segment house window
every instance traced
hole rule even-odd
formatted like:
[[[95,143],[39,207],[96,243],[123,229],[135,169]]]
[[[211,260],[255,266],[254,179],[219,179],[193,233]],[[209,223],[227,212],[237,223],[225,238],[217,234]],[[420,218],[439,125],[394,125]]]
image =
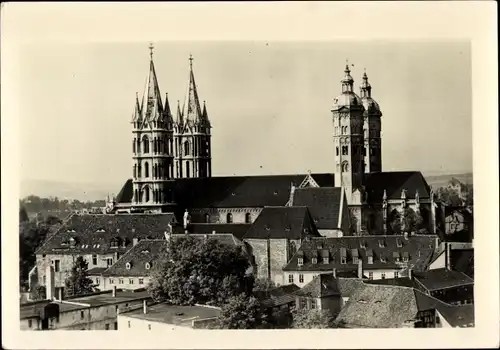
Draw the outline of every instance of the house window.
[[[300,259],[299,257],[297,263],[299,267],[302,266],[303,266],[303,258],[300,257]]]
[[[226,221],[227,223],[231,223],[233,222],[233,218],[231,213],[228,213],[226,217]]]
[[[151,324],[148,324],[148,330],[151,330]]]
[[[381,273],[381,279],[385,279],[386,275],[385,273]]]
[[[399,278],[399,273],[400,272],[396,271],[394,273],[394,278]]]
[[[84,318],[84,311],[80,311],[80,319],[83,320]]]
[[[105,330],[109,330],[110,326],[109,328],[109,324],[105,324]]]
[[[311,309],[316,309],[317,307],[317,300],[315,299],[311,299]]]
[[[112,258],[108,258],[106,259],[107,265],[108,267],[112,265],[113,263],[113,259]]]
[[[306,309],[307,307],[307,300],[304,298],[300,298],[300,309]]]
[[[251,215],[250,213],[246,213],[245,216],[245,223],[251,223]]]
[[[204,219],[205,223],[210,223],[210,216],[207,212],[204,216]]]
[[[116,322],[114,322],[114,330],[117,330],[118,328],[118,323]]]
[[[403,260],[404,262],[408,262],[409,259],[408,256],[403,256]]]
[[[97,255],[92,255],[92,263],[93,265],[97,265]]]
[[[54,260],[54,266],[55,264],[54,268],[55,272],[60,272],[60,260]]]
[[[131,321],[128,321],[128,328],[131,328]]]
[[[143,278],[139,278],[139,284],[142,285],[144,281],[143,282]]]
[[[299,274],[299,283],[303,283],[304,281],[304,275],[303,274]]]
[[[312,262],[311,260],[312,264],[317,264],[317,258],[312,258],[312,260],[311,258]]]
[[[114,279],[112,278],[110,278],[109,281],[110,284],[114,284]]]
[[[368,274],[368,278],[371,280],[373,280],[373,272],[369,272]]]
[[[354,258],[353,256],[353,264],[358,264],[359,259],[356,255]]]
[[[129,284],[134,284],[134,279],[132,278],[129,279]]]
[[[119,278],[119,284],[123,284],[124,280],[123,282],[123,278]]]
[[[289,282],[290,284],[294,283],[294,279],[293,274],[289,274]]]
[[[325,264],[329,264],[329,258],[328,257],[324,257],[323,259],[323,263]]]
[[[46,285],[46,276],[43,276],[42,281],[43,279],[43,285]]]
[[[346,257],[341,257],[341,264],[346,264]]]
[[[98,278],[96,278],[96,285],[99,285],[100,283],[100,279]]]
[[[28,320],[28,327],[31,328],[32,328],[32,320],[30,320],[32,319]]]

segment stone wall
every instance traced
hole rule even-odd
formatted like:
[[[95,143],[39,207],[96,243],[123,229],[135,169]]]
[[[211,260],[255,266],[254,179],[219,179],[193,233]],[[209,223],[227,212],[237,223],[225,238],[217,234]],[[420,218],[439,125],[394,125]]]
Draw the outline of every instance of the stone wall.
[[[227,223],[227,214],[231,213],[233,223],[246,223],[246,213],[250,214],[251,223],[253,223],[256,219],[262,210],[262,208],[246,207],[242,208],[204,208],[188,209],[189,213],[191,216],[191,223],[206,223],[205,215],[208,214],[210,223]]]
[[[254,239],[247,239],[246,242],[251,246],[256,266],[256,278],[261,279],[266,279],[270,278],[269,262],[269,258],[268,240]]]

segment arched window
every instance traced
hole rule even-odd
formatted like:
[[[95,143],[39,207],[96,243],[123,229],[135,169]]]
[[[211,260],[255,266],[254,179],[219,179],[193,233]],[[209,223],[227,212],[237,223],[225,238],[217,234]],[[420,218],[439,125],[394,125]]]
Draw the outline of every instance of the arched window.
[[[336,154],[338,157],[339,153],[339,148],[337,145],[336,150]]]
[[[205,213],[204,216],[204,222],[206,223],[210,223],[210,215],[207,213]]]
[[[148,178],[149,176],[149,166],[148,162],[145,162],[144,166],[145,170],[145,177]]]
[[[139,152],[141,151],[141,143],[139,139],[136,140],[137,144],[137,148],[136,146],[137,152]]]
[[[143,152],[145,153],[149,153],[149,140],[147,136],[144,136],[143,139]]]
[[[145,187],[144,189],[145,195],[145,201],[146,203],[150,201],[150,191],[149,187]]]
[[[153,167],[153,178],[157,178],[158,176],[158,171],[157,164],[154,164]]]
[[[184,143],[184,155],[189,155],[190,153],[190,147],[189,142],[187,139]]]
[[[348,146],[342,146],[342,154],[344,155],[348,155]]]
[[[133,153],[136,153],[136,138],[134,138],[133,143]]]
[[[245,216],[245,223],[251,223],[251,215],[250,213],[246,213]]]
[[[233,223],[233,218],[231,213],[228,213],[226,217],[226,222],[229,223]]]
[[[188,162],[186,162],[186,177],[189,178],[190,176],[190,163]]]
[[[135,192],[135,197],[134,195],[135,199],[134,198],[135,202],[139,202],[139,196],[137,188],[134,192]]]
[[[153,195],[153,202],[156,203],[157,201],[157,191],[155,188],[152,193]]]
[[[158,151],[158,143],[156,137],[155,137],[153,141],[153,152],[156,154]]]
[[[137,176],[137,165],[134,165],[133,168],[133,177],[136,178]]]
[[[138,165],[138,178],[141,178],[142,176],[142,168],[140,162]]]

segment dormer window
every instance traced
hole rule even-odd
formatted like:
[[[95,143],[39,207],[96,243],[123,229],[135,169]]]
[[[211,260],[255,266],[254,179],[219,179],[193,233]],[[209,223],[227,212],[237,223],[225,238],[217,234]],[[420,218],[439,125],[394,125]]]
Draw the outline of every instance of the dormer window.
[[[297,261],[297,265],[300,267],[301,266],[303,266],[304,262],[303,258],[301,257],[299,257]]]
[[[368,256],[367,258],[368,264],[373,264],[373,256]]]
[[[146,270],[149,270],[151,267],[151,263],[150,262],[146,262],[145,267]]]
[[[393,255],[394,260],[397,262],[401,261],[400,260],[400,256],[398,252],[394,252]]]
[[[383,264],[384,263],[386,262],[386,258],[384,256],[380,256],[380,260]]]
[[[397,247],[400,248],[402,247],[402,241],[399,239],[397,239]]]
[[[353,256],[353,264],[358,264],[359,260],[360,259],[356,256]]]
[[[127,270],[130,270],[131,268],[131,263],[129,262],[127,262],[125,266]]]
[[[366,247],[366,242],[361,242],[360,244],[360,248],[361,248],[365,249]]]
[[[404,252],[403,255],[403,262],[408,262],[409,260],[409,256],[407,252]]]
[[[346,264],[347,261],[346,257],[341,257],[341,264]]]
[[[323,264],[329,264],[329,257],[323,257]]]
[[[317,264],[317,258],[312,258],[311,260],[312,264]]]
[[[384,248],[385,246],[385,242],[383,240],[379,240],[379,246],[380,248]]]

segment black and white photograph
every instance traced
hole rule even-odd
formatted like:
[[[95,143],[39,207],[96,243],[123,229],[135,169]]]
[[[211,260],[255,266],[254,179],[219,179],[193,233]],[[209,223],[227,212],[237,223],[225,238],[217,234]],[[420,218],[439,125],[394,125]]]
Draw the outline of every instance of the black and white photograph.
[[[221,331],[255,331],[272,338],[273,331],[334,331],[337,338],[354,330],[375,330],[436,328],[456,332],[478,331],[482,324],[494,330],[498,317],[498,284],[488,278],[499,262],[482,247],[498,240],[498,186],[491,169],[478,168],[497,148],[478,144],[490,136],[477,137],[478,124],[495,125],[495,113],[476,115],[477,101],[489,107],[495,104],[488,95],[478,101],[476,44],[467,36],[424,38],[346,38],[347,28],[331,25],[339,31],[323,37],[263,37],[237,39],[237,35],[204,39],[177,31],[138,39],[106,40],[65,39],[24,40],[9,46],[9,66],[2,64],[2,72],[12,69],[2,80],[2,140],[6,132],[5,119],[17,124],[18,131],[9,135],[18,157],[13,181],[2,179],[2,187],[18,188],[8,203],[2,195],[2,211],[8,204],[13,228],[3,232],[2,252],[10,250],[9,260],[2,270],[9,269],[9,304],[17,313],[8,315],[10,327],[23,338],[60,331],[73,331],[82,339],[104,337],[115,334],[150,334],[160,341],[181,334],[226,339]],[[188,14],[193,9],[193,19],[222,4],[178,3],[178,22],[202,32],[209,20],[188,22]],[[304,9],[310,22],[323,6],[337,4],[274,3],[274,13],[287,6]],[[154,17],[172,18],[174,4],[160,3]],[[226,7],[228,16],[243,16],[234,6],[253,8],[251,4],[233,3]],[[488,323],[478,321],[478,303],[495,318]],[[363,11],[363,3],[351,2],[352,11]],[[8,18],[11,3],[6,5],[1,16]],[[2,141],[2,158],[11,150]],[[490,152],[476,156],[481,147],[490,147]],[[258,26],[258,19],[249,13],[246,18]],[[496,290],[488,296],[485,282]],[[87,347],[84,340],[69,346]],[[371,30],[366,22],[358,33]],[[67,14],[73,13],[72,6],[65,3]],[[277,347],[268,343],[255,348]],[[107,22],[98,15],[95,23]],[[478,288],[475,276],[484,284]],[[5,112],[4,99],[11,108]],[[7,163],[2,160],[2,176]]]

